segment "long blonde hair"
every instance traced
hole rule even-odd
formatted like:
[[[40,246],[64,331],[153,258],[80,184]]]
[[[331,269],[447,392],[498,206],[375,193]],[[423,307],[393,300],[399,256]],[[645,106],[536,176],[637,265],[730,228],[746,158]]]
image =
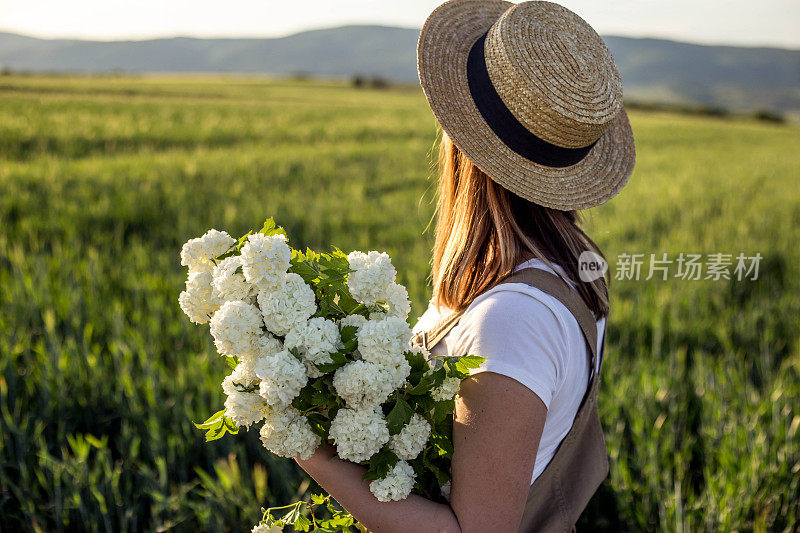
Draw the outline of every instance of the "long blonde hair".
[[[583,251],[591,250],[602,256],[602,252],[578,225],[580,216],[574,211],[560,211],[541,206],[519,197],[497,184],[463,155],[447,136],[443,133],[439,153],[439,177],[437,193],[435,239],[432,261],[433,300],[437,305],[459,310],[465,308],[480,294],[496,284],[511,272],[525,258],[536,257],[550,265],[558,265],[563,269],[568,280],[576,285],[581,296],[598,319],[608,314],[609,301],[604,278],[584,283],[578,275],[578,258]]]

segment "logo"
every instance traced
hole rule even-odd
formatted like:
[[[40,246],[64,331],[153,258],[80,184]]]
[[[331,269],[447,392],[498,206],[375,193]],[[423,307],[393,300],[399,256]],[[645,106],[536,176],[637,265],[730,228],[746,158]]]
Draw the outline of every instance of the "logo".
[[[578,261],[579,263],[579,276],[581,280],[588,283],[596,280],[604,276],[608,269],[608,264],[602,256],[592,251],[585,251],[580,254]]]

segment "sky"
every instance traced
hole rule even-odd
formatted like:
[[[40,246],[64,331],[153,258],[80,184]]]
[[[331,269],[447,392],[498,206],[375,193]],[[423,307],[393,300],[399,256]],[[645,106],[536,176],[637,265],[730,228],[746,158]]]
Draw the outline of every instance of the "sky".
[[[378,24],[419,28],[427,16],[441,1],[435,0],[129,0],[0,0],[0,30],[42,37],[61,37],[108,40],[182,36],[211,37],[267,37],[287,35],[302,30],[349,24]],[[647,36],[703,43],[754,46],[775,46],[800,49],[800,0],[559,0],[561,4],[578,13],[602,35]]]

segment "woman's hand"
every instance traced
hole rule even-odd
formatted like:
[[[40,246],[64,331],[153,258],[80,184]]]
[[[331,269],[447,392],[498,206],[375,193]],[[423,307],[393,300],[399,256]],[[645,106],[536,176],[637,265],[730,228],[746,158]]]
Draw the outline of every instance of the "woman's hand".
[[[324,445],[318,448],[313,455],[306,460],[295,458],[298,464],[307,472],[350,513],[371,532],[389,532],[406,533],[410,531],[419,532],[460,533],[458,522],[449,506],[434,502],[413,493],[403,501],[379,502],[369,490],[369,483],[361,479],[367,469],[360,465],[339,459],[334,446]]]
[[[465,533],[493,531],[513,532],[518,530],[528,492],[538,444],[544,424],[546,409],[539,397],[516,380],[491,372],[481,372],[463,381],[456,406],[453,438],[455,451],[452,466],[451,507],[413,494],[404,500],[393,502],[379,502],[369,490],[369,483],[361,480],[367,468],[335,457],[335,447],[323,445],[307,460],[296,459],[299,465],[360,522],[372,532]]]

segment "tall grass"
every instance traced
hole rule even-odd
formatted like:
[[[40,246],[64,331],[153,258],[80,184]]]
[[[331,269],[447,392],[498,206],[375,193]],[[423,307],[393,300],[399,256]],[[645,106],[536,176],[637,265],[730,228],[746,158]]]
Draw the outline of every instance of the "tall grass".
[[[290,500],[310,486],[291,462],[272,459],[252,432],[208,444],[190,422],[218,409],[224,397],[218,383],[226,371],[204,328],[188,324],[176,303],[184,276],[177,257],[181,243],[213,226],[238,235],[273,214],[300,246],[389,251],[419,315],[430,293],[426,280],[432,235],[424,231],[432,212],[431,148],[437,129],[419,90],[361,91],[339,84],[212,78],[62,78],[0,77],[0,526],[1,530],[246,530],[255,520],[260,506]],[[799,130],[742,120],[631,112],[638,150],[638,167],[628,187],[608,204],[588,214],[587,228],[612,260],[620,253],[762,253],[761,274],[757,281],[620,280],[612,283],[612,314],[600,404],[611,460],[611,474],[582,519],[582,525],[601,530],[792,530],[800,518],[800,297],[800,257]]]

